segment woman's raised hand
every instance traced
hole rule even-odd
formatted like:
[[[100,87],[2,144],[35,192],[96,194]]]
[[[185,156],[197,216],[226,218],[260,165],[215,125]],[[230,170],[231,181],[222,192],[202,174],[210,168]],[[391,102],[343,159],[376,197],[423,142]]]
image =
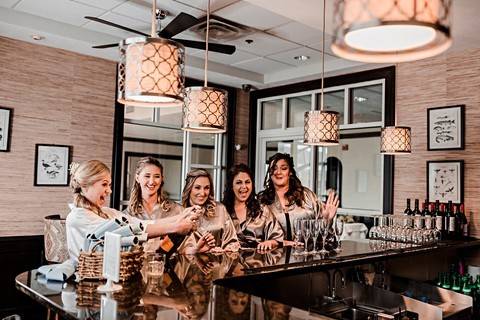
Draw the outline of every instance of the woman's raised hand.
[[[329,220],[333,219],[335,217],[339,204],[339,199],[337,194],[333,191],[329,192],[328,197],[326,203],[321,202],[322,206],[322,217]]]
[[[196,219],[191,215],[185,216],[187,215],[183,215],[175,222],[176,228],[175,226],[176,231],[174,232],[181,234],[186,234],[190,232],[196,225]]]

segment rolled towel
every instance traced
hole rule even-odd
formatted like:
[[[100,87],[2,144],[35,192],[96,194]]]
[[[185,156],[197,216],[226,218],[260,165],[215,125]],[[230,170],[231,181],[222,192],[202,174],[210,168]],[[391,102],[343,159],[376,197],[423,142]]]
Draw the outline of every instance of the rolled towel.
[[[127,237],[122,237],[121,240],[121,246],[129,246],[136,245],[140,242],[139,241],[138,237],[134,236],[131,236]]]
[[[138,234],[143,232],[145,228],[142,222],[138,221],[139,222],[134,222],[130,224],[132,231],[134,234]]]
[[[148,235],[145,231],[144,233],[142,233],[139,235],[137,235],[139,242],[140,243],[146,242],[148,239]]]
[[[60,264],[46,265],[39,268],[38,271],[44,275],[47,280],[64,281],[74,274],[75,270],[75,266],[70,260],[66,260],[66,261]]]
[[[110,232],[121,235],[123,237],[133,236],[134,234],[130,225],[127,225],[120,227]]]
[[[123,223],[126,224],[130,224],[130,220],[127,216],[123,215],[121,217]]]
[[[105,232],[113,232],[118,229],[121,225],[117,223],[116,218],[115,220],[111,219],[113,220],[108,220],[99,226],[92,232],[91,237],[93,239],[102,239],[104,236]]]

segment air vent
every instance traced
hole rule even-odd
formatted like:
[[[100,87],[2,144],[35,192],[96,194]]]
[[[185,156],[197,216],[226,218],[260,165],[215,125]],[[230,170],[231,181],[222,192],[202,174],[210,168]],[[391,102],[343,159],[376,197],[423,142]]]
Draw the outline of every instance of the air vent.
[[[210,19],[210,26],[209,35],[210,39],[220,41],[229,41],[237,39],[256,32],[251,28],[223,18],[211,14]],[[202,38],[206,37],[205,36],[206,30],[207,25],[206,16],[199,19],[200,23],[192,27],[190,30]]]

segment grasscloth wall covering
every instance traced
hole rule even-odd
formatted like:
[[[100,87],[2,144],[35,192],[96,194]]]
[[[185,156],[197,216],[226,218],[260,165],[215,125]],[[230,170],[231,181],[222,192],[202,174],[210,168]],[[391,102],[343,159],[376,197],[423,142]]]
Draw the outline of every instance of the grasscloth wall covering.
[[[114,62],[73,53],[66,51],[0,37],[0,106],[14,108],[14,113],[10,153],[0,152],[0,236],[43,234],[43,217],[49,214],[59,213],[68,214],[67,202],[71,201],[71,193],[69,187],[33,187],[35,143],[73,145],[73,161],[81,161],[94,158],[103,161],[110,166],[112,153],[116,66]]]
[[[470,50],[441,56],[436,58],[401,64],[397,68],[397,96],[396,101],[398,125],[412,126],[412,154],[408,156],[396,156],[395,161],[394,204],[396,213],[403,211],[406,198],[414,198],[425,199],[426,193],[426,160],[452,160],[463,159],[465,163],[465,186],[464,195],[467,218],[471,220],[471,234],[480,238],[480,107],[480,50]],[[466,104],[466,139],[465,150],[449,151],[427,151],[427,108],[458,104]]]

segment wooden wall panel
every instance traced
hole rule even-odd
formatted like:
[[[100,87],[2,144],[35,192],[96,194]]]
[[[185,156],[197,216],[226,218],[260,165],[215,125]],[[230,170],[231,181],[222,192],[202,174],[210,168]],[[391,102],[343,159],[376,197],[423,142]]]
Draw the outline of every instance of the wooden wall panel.
[[[114,62],[61,50],[0,37],[0,55],[2,59],[0,66],[0,106],[14,108],[14,117],[12,123],[11,147],[10,152],[0,152],[0,236],[43,234],[43,216],[55,213],[69,213],[67,203],[71,201],[71,193],[69,187],[33,187],[33,179],[35,143],[73,145],[73,160],[78,162],[90,159],[98,159],[110,166],[112,157],[116,62]]]
[[[395,157],[394,199],[395,213],[403,212],[406,198],[413,198],[426,199],[426,160],[465,160],[465,186],[464,195],[467,218],[471,220],[471,234],[480,238],[480,199],[478,195],[480,188],[480,73],[480,50],[470,50],[457,53],[452,53],[429,59],[399,64],[397,68],[397,94],[396,101],[398,125],[412,126],[412,155]],[[465,150],[447,151],[427,151],[427,108],[458,104],[466,104],[466,143]]]
[[[238,144],[242,146],[241,150],[235,151],[234,159],[235,163],[243,163],[248,164],[248,154],[249,132],[249,109],[250,93],[240,89],[237,89],[236,119],[235,138],[235,144]]]

